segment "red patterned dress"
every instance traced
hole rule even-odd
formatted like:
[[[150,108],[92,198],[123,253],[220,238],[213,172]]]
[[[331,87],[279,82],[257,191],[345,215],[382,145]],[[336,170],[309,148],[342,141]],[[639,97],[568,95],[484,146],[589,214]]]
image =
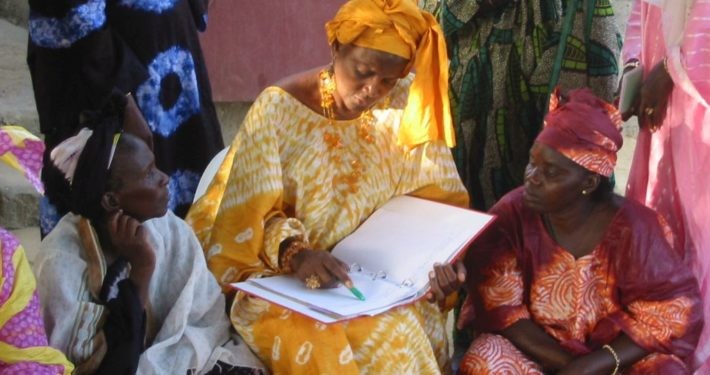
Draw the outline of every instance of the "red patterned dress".
[[[468,258],[471,296],[467,301],[460,321],[461,325],[472,323],[483,333],[472,343],[460,366],[462,374],[502,373],[525,374],[542,374],[542,368],[502,336],[495,334],[522,319],[531,319],[573,355],[583,355],[613,341],[622,332],[652,354],[627,369],[623,373],[687,373],[685,358],[693,352],[702,323],[700,311],[701,303],[696,280],[667,240],[671,237],[667,226],[655,212],[630,200],[624,202],[607,228],[604,237],[593,251],[577,259],[549,236],[540,215],[523,206],[522,187],[510,193],[490,210],[499,217],[494,228],[475,244]]]

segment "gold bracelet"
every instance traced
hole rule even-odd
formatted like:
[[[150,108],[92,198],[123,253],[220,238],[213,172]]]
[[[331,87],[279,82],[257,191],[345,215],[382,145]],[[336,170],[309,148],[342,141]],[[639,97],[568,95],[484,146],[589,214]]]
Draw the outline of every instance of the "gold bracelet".
[[[280,261],[280,265],[283,273],[287,274],[293,271],[290,264],[293,257],[299,253],[308,247],[303,241],[297,240],[293,240],[284,251],[281,257]]]
[[[612,375],[617,375],[620,367],[621,362],[617,354],[613,348],[609,345],[605,343],[602,348],[608,351],[613,357],[615,361],[615,367],[612,373]]]

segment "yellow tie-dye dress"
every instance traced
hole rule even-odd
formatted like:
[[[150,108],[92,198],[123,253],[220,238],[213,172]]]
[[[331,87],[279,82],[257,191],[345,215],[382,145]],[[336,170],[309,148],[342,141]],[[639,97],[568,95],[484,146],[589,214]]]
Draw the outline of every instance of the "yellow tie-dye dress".
[[[370,118],[332,122],[308,108],[288,93],[277,87],[269,87],[256,99],[207,193],[191,209],[187,220],[193,226],[205,249],[209,267],[227,292],[227,283],[279,274],[278,252],[281,241],[292,236],[303,236],[315,250],[328,250],[350,233],[377,208],[396,195],[408,194],[467,207],[468,198],[454,165],[449,149],[441,142],[428,143],[409,149],[397,145],[397,131],[411,81],[411,76],[401,80]],[[372,317],[363,317],[340,323],[326,325],[262,300],[238,293],[231,309],[231,319],[234,326],[253,350],[276,374],[317,374],[396,373],[419,374],[446,372],[449,360],[444,315],[435,305],[423,301]]]

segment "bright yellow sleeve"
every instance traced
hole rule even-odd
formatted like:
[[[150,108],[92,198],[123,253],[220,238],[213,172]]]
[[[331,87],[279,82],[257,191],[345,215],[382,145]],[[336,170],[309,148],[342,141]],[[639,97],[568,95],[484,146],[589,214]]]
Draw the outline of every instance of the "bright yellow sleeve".
[[[278,259],[279,244],[285,238],[298,235],[305,237],[305,229],[301,221],[286,216],[283,197],[282,167],[276,130],[270,116],[276,109],[273,103],[278,102],[278,91],[267,89],[254,103],[237,134],[225,159],[214,181],[205,194],[190,210],[187,221],[195,230],[205,250],[209,268],[223,287],[228,283],[242,281],[254,275],[272,275],[279,272]]]

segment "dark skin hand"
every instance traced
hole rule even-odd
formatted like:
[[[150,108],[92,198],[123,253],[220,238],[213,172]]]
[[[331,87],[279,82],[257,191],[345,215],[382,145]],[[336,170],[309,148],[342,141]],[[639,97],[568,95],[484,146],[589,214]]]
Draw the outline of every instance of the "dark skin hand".
[[[540,365],[547,371],[556,371],[564,367],[574,359],[572,355],[561,347],[557,341],[550,336],[540,327],[531,320],[523,318],[499,333],[510,341],[519,349]]]
[[[148,236],[146,231],[138,220],[126,214],[121,210],[117,210],[107,215],[106,229],[112,248],[112,255],[124,258],[131,266],[130,278],[138,290],[141,303],[144,308],[148,299],[148,293],[150,282],[155,265],[155,255],[153,247],[148,240]]]
[[[526,168],[524,200],[527,207],[540,213],[544,220],[549,223],[548,234],[562,247],[576,258],[587,255],[598,245],[622,202],[623,198],[611,195],[602,202],[594,202],[589,194],[600,186],[601,176],[588,172],[545,144],[535,143],[530,152],[530,162]],[[547,372],[605,374],[611,373],[616,364],[613,357],[606,349],[575,357],[565,349],[533,320],[523,319],[500,332],[519,349],[542,366]],[[646,355],[644,350],[623,335],[611,344],[624,365],[631,365]]]
[[[333,288],[343,283],[348,289],[354,286],[348,274],[348,266],[328,252],[306,249],[293,256],[290,269],[294,270],[294,275],[305,284],[308,277],[314,274],[318,275],[320,282],[320,288]],[[458,261],[454,266],[437,264],[429,274],[431,290],[427,293],[427,299],[431,302],[437,302],[442,309],[447,297],[454,292],[458,291],[466,279],[466,271],[462,262]]]
[[[648,74],[643,83],[641,88],[640,93],[630,111],[622,114],[622,119],[625,120],[635,115],[639,117],[639,123],[641,127],[646,127],[652,132],[660,128],[665,118],[670,97],[674,84],[672,79],[665,67],[663,61],[659,61]]]
[[[587,354],[575,357],[563,348],[557,341],[531,320],[526,319],[518,321],[500,333],[509,340],[519,349],[544,368],[546,372],[555,372],[559,374],[577,375],[584,374],[608,374],[612,372],[616,365],[615,359],[607,349],[601,348]],[[629,337],[623,334],[610,344],[617,354],[622,365],[627,365],[635,363],[645,357],[649,353],[634,343]]]
[[[466,270],[462,261],[457,261],[454,265],[446,264],[435,264],[433,270],[429,272],[430,290],[426,296],[427,300],[432,303],[436,302],[442,310],[445,306],[446,298],[453,293],[458,291],[462,286],[466,279]]]
[[[291,269],[294,270],[294,275],[299,279],[305,283],[306,279],[313,274],[318,275],[321,284],[320,288],[333,288],[341,283],[349,288],[353,287],[352,282],[348,275],[348,266],[328,252],[306,249],[296,254],[291,260]]]
[[[609,374],[616,368],[616,362],[610,351],[604,348],[600,348],[593,352],[577,357],[561,369],[557,374],[562,375]],[[623,334],[614,341],[610,345],[616,353],[622,366],[635,363],[648,355],[648,352],[634,343],[628,336]]]

